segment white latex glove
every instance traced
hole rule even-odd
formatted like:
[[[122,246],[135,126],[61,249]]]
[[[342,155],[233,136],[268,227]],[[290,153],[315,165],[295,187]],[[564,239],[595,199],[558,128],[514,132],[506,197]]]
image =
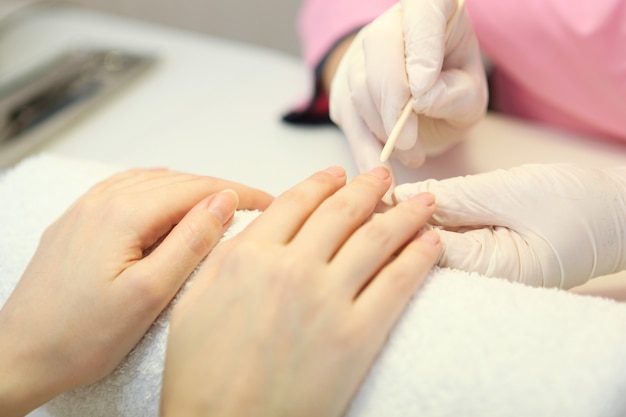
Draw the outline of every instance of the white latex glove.
[[[443,250],[439,265],[517,281],[536,286],[571,288],[582,284],[594,277],[626,269],[626,167],[607,169],[586,168],[569,164],[536,164],[464,177],[452,178],[440,181],[432,180],[397,186],[393,194],[397,201],[403,201],[420,192],[428,191],[436,196],[437,208],[431,224],[439,229]]]
[[[432,0],[426,1],[404,0],[388,10],[359,32],[343,57],[333,78],[330,94],[330,117],[346,134],[360,171],[364,172],[380,164],[380,156],[383,146],[408,100],[412,100],[414,113],[410,115],[399,137],[393,154],[407,166],[416,167],[422,165],[426,156],[442,152],[462,137],[464,131],[476,123],[485,114],[487,102],[487,84],[478,44],[468,16],[463,9],[454,21],[446,41],[446,29],[458,7],[457,0]]]

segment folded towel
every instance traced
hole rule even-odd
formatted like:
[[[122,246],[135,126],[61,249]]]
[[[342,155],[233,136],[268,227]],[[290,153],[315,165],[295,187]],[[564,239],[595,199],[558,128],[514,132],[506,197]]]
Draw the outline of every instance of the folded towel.
[[[626,416],[626,305],[609,300],[578,295],[555,289],[540,289],[454,270],[436,268],[430,274],[424,286],[414,297],[348,410],[349,417],[440,416]],[[30,259],[43,229],[92,184],[115,172],[119,168],[43,155],[23,162],[0,177],[0,305],[4,304]],[[66,393],[46,405],[49,415],[67,417],[157,416],[170,306],[164,311],[137,346],[111,375],[98,382]],[[235,222],[228,232],[232,236],[258,214],[254,212],[236,212]]]

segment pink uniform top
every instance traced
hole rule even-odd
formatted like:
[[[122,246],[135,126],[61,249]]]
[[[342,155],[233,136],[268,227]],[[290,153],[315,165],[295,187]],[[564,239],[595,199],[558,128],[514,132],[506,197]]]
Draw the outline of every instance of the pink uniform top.
[[[491,81],[491,107],[505,113],[596,136],[626,140],[626,0],[596,0],[592,1],[546,0],[504,1],[496,0],[467,0],[466,5],[483,52],[494,65]],[[321,61],[338,39],[374,19],[398,0],[304,0],[299,17],[299,25],[304,61],[313,68]]]

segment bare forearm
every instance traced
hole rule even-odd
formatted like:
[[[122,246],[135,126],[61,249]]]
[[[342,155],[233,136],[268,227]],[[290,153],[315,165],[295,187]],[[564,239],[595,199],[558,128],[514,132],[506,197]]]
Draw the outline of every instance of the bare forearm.
[[[0,408],[2,411],[2,415],[6,417],[23,416],[39,406],[43,402],[36,399],[40,397],[39,389],[34,386],[32,367],[28,359],[23,357],[19,352],[15,352],[13,345],[13,341],[3,336],[0,337],[0,346],[2,346],[2,355],[0,355],[0,392]],[[5,329],[0,329],[4,333]]]
[[[46,347],[42,344],[32,323],[24,322],[20,317],[20,307],[10,299],[0,313],[0,376],[0,408],[3,417],[23,416],[51,399],[58,394],[55,389],[60,387],[54,385],[55,371],[45,364],[48,359],[44,352]]]

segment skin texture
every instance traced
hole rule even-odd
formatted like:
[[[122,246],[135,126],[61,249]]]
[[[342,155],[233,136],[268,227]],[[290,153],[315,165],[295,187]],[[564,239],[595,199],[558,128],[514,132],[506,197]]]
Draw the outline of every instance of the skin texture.
[[[23,415],[66,390],[98,380],[111,372],[137,343],[193,270],[218,241],[231,220],[236,208],[265,209],[273,198],[260,191],[227,181],[158,169],[129,171],[118,174],[96,185],[78,200],[44,232],[37,250],[16,288],[0,312],[0,376],[0,409],[5,417]]]
[[[317,173],[276,199],[269,208],[240,234],[217,247],[207,258],[189,289],[176,306],[171,320],[162,394],[162,416],[338,416],[344,412],[404,308],[438,257],[440,245],[436,232],[419,232],[435,210],[434,197],[426,192],[372,218],[374,209],[391,184],[390,171],[379,167],[357,177],[347,186],[343,169],[333,168]]]

